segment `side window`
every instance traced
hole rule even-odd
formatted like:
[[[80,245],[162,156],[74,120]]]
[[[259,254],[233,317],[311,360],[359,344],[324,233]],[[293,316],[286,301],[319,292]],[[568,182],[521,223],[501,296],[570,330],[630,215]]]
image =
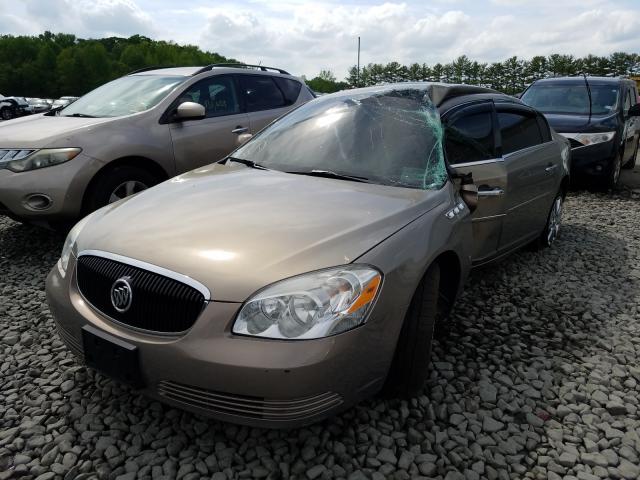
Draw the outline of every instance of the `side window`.
[[[535,114],[531,113],[502,112],[498,111],[498,121],[502,138],[502,153],[504,155],[536,145],[543,143],[542,137]]]
[[[494,134],[491,110],[484,112],[479,112],[461,116],[446,124],[445,131],[445,146],[448,162],[453,165],[461,163],[471,162],[490,159],[495,157],[494,152]]]
[[[205,107],[206,117],[212,117],[228,115],[240,113],[240,107],[234,81],[231,76],[215,76],[201,81],[191,86],[179,97],[178,104],[187,101],[199,103]]]
[[[247,111],[251,112],[256,111],[279,108],[286,106],[287,104],[283,95],[270,76],[254,75],[241,75],[241,82],[243,90],[246,99]]]
[[[276,83],[282,92],[285,98],[286,105],[291,105],[295,103],[298,98],[300,91],[302,87],[301,83],[291,79],[279,77],[273,77]]]
[[[627,115],[630,108],[632,106],[631,89],[625,89],[625,97],[623,109],[625,117]]]
[[[540,113],[536,113],[538,124],[542,137],[543,142],[547,142],[551,141],[551,134],[549,125],[544,116]]]

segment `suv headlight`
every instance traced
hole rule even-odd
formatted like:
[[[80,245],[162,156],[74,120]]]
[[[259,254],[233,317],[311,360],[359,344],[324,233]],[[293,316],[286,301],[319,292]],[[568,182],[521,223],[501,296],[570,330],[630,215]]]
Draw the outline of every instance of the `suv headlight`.
[[[43,168],[66,162],[76,157],[83,149],[77,148],[57,148],[55,149],[43,149],[37,150],[27,156],[16,155],[14,159],[4,161],[0,164],[0,168],[4,167],[14,172],[21,172]]]
[[[340,267],[305,274],[273,284],[254,295],[242,307],[233,326],[232,333],[276,339],[310,339],[330,336],[355,328],[365,322],[378,295],[382,281],[382,275],[377,269],[364,265],[348,265]]]
[[[562,135],[567,138],[572,139],[586,146],[610,141],[615,137],[615,132],[610,132],[588,133],[562,133]]]
[[[78,222],[70,231],[64,243],[61,255],[57,265],[60,274],[63,278],[66,274],[69,261],[72,254],[77,254],[76,249],[76,242],[79,235],[86,224],[93,215],[92,213]]]

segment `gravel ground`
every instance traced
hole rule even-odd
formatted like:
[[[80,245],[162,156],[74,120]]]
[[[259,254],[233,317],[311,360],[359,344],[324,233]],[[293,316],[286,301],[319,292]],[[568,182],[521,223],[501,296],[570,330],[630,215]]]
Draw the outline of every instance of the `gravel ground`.
[[[640,443],[639,399],[640,313],[638,286],[640,279],[639,195],[627,191],[616,195],[573,193],[566,204],[565,224],[558,242],[550,251],[517,253],[498,265],[475,273],[454,311],[452,332],[436,341],[431,379],[422,396],[409,402],[374,399],[313,427],[287,431],[250,429],[208,420],[153,402],[77,364],[58,339],[45,302],[43,280],[59,254],[63,237],[0,219],[0,478],[74,479],[105,478],[132,479],[318,478],[379,479],[389,478],[492,479],[524,478],[555,479],[639,478]]]

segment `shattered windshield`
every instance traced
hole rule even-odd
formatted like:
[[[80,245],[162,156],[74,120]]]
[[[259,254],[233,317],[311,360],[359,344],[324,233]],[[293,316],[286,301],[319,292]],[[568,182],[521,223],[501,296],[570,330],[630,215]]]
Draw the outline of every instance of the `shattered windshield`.
[[[252,162],[268,168],[287,172],[304,173],[324,172],[381,184],[421,189],[441,188],[447,178],[442,145],[443,132],[438,111],[431,102],[426,89],[392,88],[387,87],[358,92],[346,92],[318,98],[293,111],[276,122],[233,153],[233,157]]]
[[[522,101],[544,113],[555,114],[571,114],[588,115],[590,111],[589,92],[585,84],[551,84],[545,83],[531,86],[522,97]],[[591,114],[596,115],[608,114],[617,110],[619,90],[615,85],[597,85],[590,85],[591,95]]]

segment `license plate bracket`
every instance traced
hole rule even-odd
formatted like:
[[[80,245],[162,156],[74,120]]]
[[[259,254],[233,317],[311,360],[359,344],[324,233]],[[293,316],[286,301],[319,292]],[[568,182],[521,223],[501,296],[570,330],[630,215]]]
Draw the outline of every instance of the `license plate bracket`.
[[[85,363],[89,366],[119,381],[130,385],[135,388],[141,388],[143,385],[139,362],[139,354],[138,347],[88,325],[82,328],[82,334]]]

